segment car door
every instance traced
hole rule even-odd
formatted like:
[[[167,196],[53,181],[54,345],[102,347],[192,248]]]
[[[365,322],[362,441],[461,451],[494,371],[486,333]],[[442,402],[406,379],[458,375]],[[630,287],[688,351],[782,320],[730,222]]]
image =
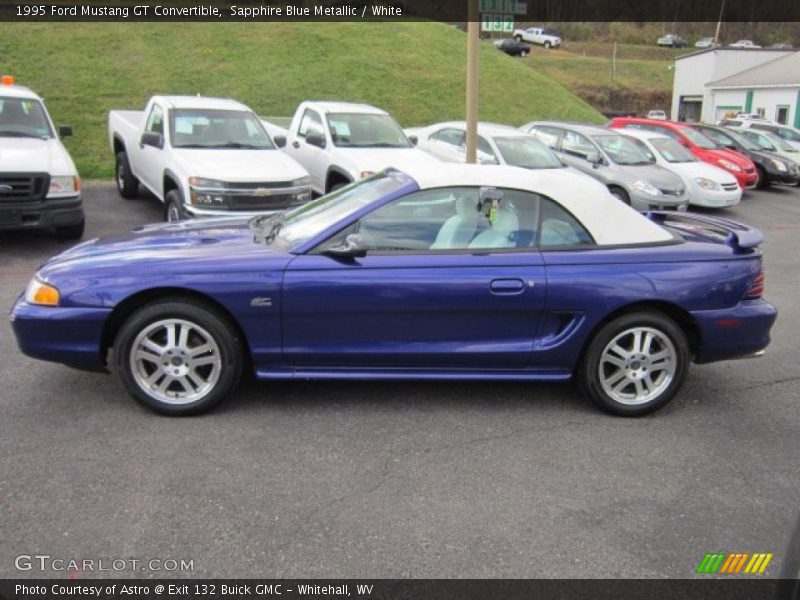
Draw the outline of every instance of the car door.
[[[327,154],[325,149],[306,142],[309,133],[316,133],[320,135],[327,145],[330,141],[326,135],[321,115],[317,111],[310,108],[306,108],[301,118],[296,137],[291,143],[292,150],[290,154],[309,172],[313,189],[321,193],[326,192],[327,166]]]
[[[283,296],[284,360],[293,367],[445,369],[449,368],[520,369],[529,363],[546,292],[541,254],[533,247],[539,198],[536,194],[511,190],[484,190],[473,188],[442,188],[416,192],[385,204],[290,263],[285,274]],[[349,235],[355,235],[369,249],[362,258],[336,258],[325,251],[338,245]]]
[[[429,152],[436,157],[446,162],[465,162],[465,157],[463,145],[465,134],[463,129],[451,127],[446,127],[434,132],[429,136],[429,140],[425,150]]]
[[[164,124],[165,120],[165,112],[161,105],[154,102],[146,116],[143,133],[159,133],[164,141],[164,149],[139,143],[134,147],[135,156],[133,160],[136,170],[136,175],[143,184],[163,199],[162,183],[164,171],[166,164],[166,145]]]

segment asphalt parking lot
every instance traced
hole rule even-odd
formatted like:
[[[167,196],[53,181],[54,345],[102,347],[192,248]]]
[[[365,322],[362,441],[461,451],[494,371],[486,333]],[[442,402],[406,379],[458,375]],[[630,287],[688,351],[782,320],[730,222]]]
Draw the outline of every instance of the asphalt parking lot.
[[[800,188],[747,193],[741,205],[721,212],[765,230],[766,297],[780,309],[772,343],[765,358],[693,367],[683,391],[665,410],[644,419],[626,420],[600,414],[568,385],[496,383],[243,383],[234,399],[207,416],[179,419],[155,416],[130,400],[112,378],[28,359],[18,352],[7,318],[0,323],[0,457],[0,577],[61,576],[65,573],[15,570],[16,555],[42,553],[61,558],[193,560],[193,572],[102,573],[121,576],[270,577],[512,577],[691,577],[706,551],[775,552],[766,576],[776,576],[800,503],[800,363],[799,359]],[[44,235],[0,234],[0,305],[8,309],[43,259],[68,246]],[[156,199],[121,200],[110,183],[86,184],[87,239],[162,218]]]

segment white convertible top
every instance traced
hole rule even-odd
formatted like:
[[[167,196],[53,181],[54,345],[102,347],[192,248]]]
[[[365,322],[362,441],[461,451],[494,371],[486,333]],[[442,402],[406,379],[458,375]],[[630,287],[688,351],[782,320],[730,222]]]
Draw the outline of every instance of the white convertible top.
[[[607,245],[623,245],[660,242],[672,239],[672,235],[664,229],[611,195],[605,186],[589,178],[578,177],[568,169],[529,170],[510,166],[445,163],[419,165],[403,165],[402,171],[414,179],[422,189],[455,186],[474,186],[518,189],[537,193],[553,199],[576,217],[588,230],[598,244]]]

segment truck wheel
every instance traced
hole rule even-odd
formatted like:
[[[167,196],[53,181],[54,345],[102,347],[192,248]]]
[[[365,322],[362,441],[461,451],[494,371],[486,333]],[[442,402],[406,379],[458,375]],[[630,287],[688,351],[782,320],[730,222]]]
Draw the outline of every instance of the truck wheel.
[[[232,393],[240,379],[244,357],[242,342],[235,327],[221,314],[200,302],[183,298],[168,298],[145,306],[133,314],[120,329],[114,344],[114,359],[115,373],[124,389],[138,402],[159,413],[176,416],[196,414],[207,411]]]
[[[641,311],[620,316],[601,328],[590,342],[582,363],[578,368],[578,382],[582,392],[603,410],[621,416],[641,416],[661,408],[676,394],[686,377],[690,355],[686,336],[676,323],[661,313],[653,311]]]
[[[348,183],[337,183],[330,187],[329,193],[334,192],[348,185]]]
[[[551,43],[549,41],[545,41],[544,44],[544,48],[546,49],[550,49],[551,47]]]
[[[525,57],[528,55],[528,51],[524,50],[522,52],[521,50],[520,56],[524,58]]]
[[[126,152],[121,152],[116,155],[116,165],[115,170],[117,187],[120,195],[126,199],[133,199],[137,197],[138,193],[138,181],[132,173]]]
[[[165,196],[165,222],[178,222],[187,218],[183,207],[183,201],[180,194],[177,190],[172,190]]]
[[[513,38],[518,42],[522,42],[523,40],[522,36],[521,35],[517,35]]]
[[[56,230],[56,235],[63,240],[77,240],[83,237],[85,229],[85,220],[82,219],[78,224],[68,226],[58,227]]]
[[[624,189],[614,186],[609,187],[610,194],[625,204],[629,205],[631,204],[630,199],[627,193]]]

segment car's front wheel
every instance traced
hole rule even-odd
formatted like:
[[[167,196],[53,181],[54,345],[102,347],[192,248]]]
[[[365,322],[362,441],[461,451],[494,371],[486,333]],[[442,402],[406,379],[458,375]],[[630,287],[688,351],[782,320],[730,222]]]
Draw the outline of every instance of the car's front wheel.
[[[514,37],[515,41],[520,42],[524,41],[523,40],[522,36],[518,35]]]
[[[590,343],[578,372],[578,382],[584,394],[602,409],[621,416],[638,416],[650,413],[664,406],[676,393],[683,383],[687,373],[690,355],[687,339],[683,331],[673,320],[658,312],[643,311],[623,315],[608,323],[599,330]]]
[[[177,190],[172,190],[167,193],[165,199],[164,216],[165,222],[177,222],[186,219],[186,214],[183,207],[183,201],[180,194]]]
[[[161,301],[145,306],[130,316],[120,329],[114,344],[114,366],[119,380],[127,392],[143,405],[162,414],[181,416],[205,412],[220,402],[232,392],[240,379],[243,360],[242,341],[237,334],[237,328],[214,309],[194,300],[174,298]]]

